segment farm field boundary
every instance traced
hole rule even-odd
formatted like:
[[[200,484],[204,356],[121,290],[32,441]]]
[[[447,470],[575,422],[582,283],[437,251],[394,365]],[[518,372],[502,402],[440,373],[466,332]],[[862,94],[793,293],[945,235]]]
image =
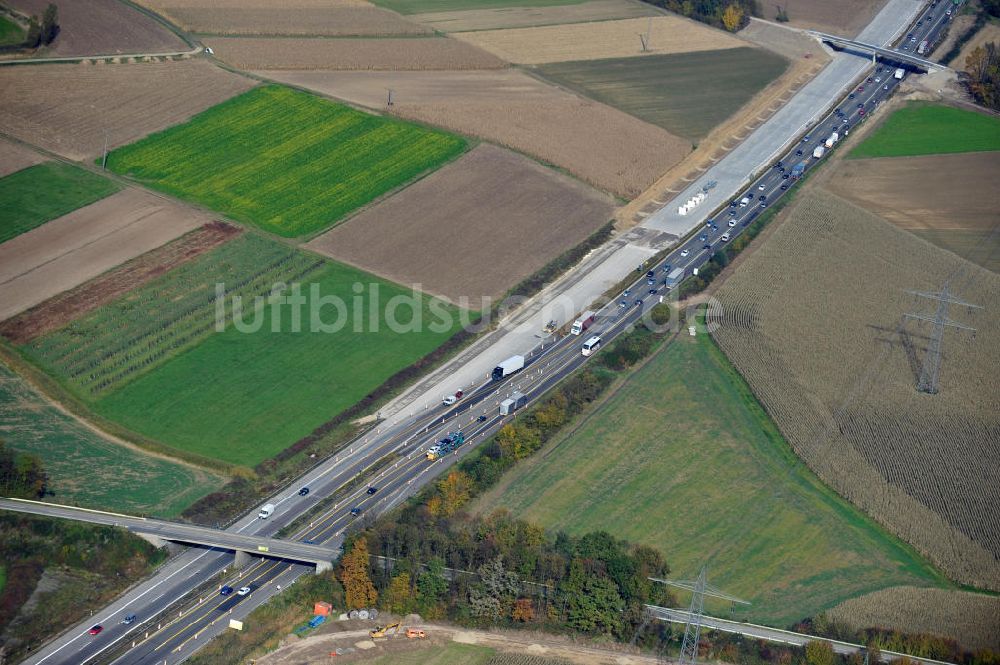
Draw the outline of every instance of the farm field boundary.
[[[208,221],[208,215],[134,188],[128,188],[90,205],[74,211],[0,245],[0,320],[22,311],[161,245]]]
[[[28,167],[46,161],[45,157],[35,151],[11,141],[0,138],[0,178],[4,177]]]
[[[183,199],[193,200],[284,237],[302,236],[327,228],[358,207],[436,167],[465,150],[466,142],[459,137],[425,129],[405,122],[373,116],[290,88],[272,85],[259,88],[203,112],[190,121],[110,153],[107,167]]]
[[[443,32],[460,32],[555,25],[664,15],[660,9],[639,0],[591,0],[576,4],[556,5],[545,7],[533,6],[529,7],[473,9],[422,13],[410,15],[410,19]]]
[[[433,34],[431,28],[405,19],[397,13],[363,3],[312,7],[256,6],[233,9],[218,8],[204,3],[199,6],[186,7],[182,6],[170,7],[166,10],[169,17],[187,29],[204,36],[384,36]]]
[[[995,554],[1000,536],[993,511],[980,512],[975,506],[997,504],[995,451],[986,442],[1000,408],[986,378],[998,372],[994,348],[996,298],[1000,277],[939,249],[824,191],[809,191],[774,234],[715,293],[725,309],[715,336],[802,459],[839,493],[936,562],[952,579],[988,588],[1000,587],[1000,571]],[[941,375],[941,390],[934,400],[922,400],[915,386],[926,344],[926,333],[901,324],[901,315],[914,307],[904,289],[938,290],[949,275],[959,275],[951,286],[962,297],[987,307],[972,323],[980,330],[974,343],[956,338],[948,341],[950,358]],[[943,436],[956,463],[945,467],[934,461]],[[950,426],[957,420],[964,425],[957,431]],[[897,448],[906,441],[906,455]]]

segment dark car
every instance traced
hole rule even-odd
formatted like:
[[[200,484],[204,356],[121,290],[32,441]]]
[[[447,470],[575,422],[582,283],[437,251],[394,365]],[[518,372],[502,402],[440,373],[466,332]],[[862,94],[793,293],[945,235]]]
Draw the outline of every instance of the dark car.
[[[137,618],[135,614],[128,614],[122,619],[120,623],[124,625],[130,625],[135,622]]]
[[[803,151],[800,149],[796,150],[796,156],[801,156],[803,155]]]
[[[622,308],[626,308],[627,306],[627,301],[625,300],[621,300],[619,304],[619,307]]]
[[[477,417],[477,422],[484,422],[489,418],[485,415],[481,415]]]
[[[708,236],[704,234],[700,236],[699,239],[702,242],[706,242],[708,238]]]
[[[365,492],[369,495],[374,495],[378,490],[378,488],[373,486],[369,486]]]
[[[737,215],[737,211],[735,210],[730,210],[729,213],[730,216],[735,216]],[[715,228],[713,224],[713,229]]]
[[[850,93],[848,98],[850,99],[854,99],[855,98],[855,94],[853,92],[851,93]]]
[[[99,625],[94,625],[87,631],[91,635],[96,635],[103,631],[103,626]]]
[[[860,109],[864,108],[864,104],[863,103],[859,103],[857,106],[858,109]]]
[[[357,516],[361,514],[362,510],[362,508],[358,506],[355,507],[354,507],[350,510],[350,514],[353,516]]]
[[[711,248],[711,244],[710,243],[706,243],[703,245],[703,249],[708,250],[712,249]]]
[[[786,174],[783,175],[783,180],[785,180],[789,179],[790,175],[786,173]]]
[[[730,207],[735,207],[738,205],[738,201],[735,201],[735,200],[730,203]]]
[[[760,201],[760,207],[762,208],[766,208],[767,204],[767,203],[762,201],[761,203]]]
[[[643,300],[640,298],[636,298],[634,301],[633,305],[635,306],[639,306],[642,304]]]
[[[303,487],[298,491],[298,495],[303,496],[305,496],[309,494],[310,490],[308,487]]]
[[[231,595],[234,591],[234,589],[230,586],[226,585],[221,588],[219,592],[221,596],[226,596]]]
[[[781,185],[780,189],[783,191],[784,191],[788,189],[788,185],[789,184],[785,183]]]
[[[865,110],[862,108],[863,109],[859,109],[859,115],[863,116],[865,114]]]
[[[655,284],[655,277],[651,276],[647,279],[647,285],[651,285]]]
[[[803,142],[807,142],[810,140],[810,136],[809,135],[805,135],[802,139]]]
[[[657,289],[655,288],[650,288],[647,292],[651,295],[655,295],[657,293]]]
[[[760,201],[765,201],[767,197],[765,196],[767,195],[760,195],[759,198]]]
[[[664,273],[668,273],[671,271],[672,265],[668,263],[664,265],[663,271]]]

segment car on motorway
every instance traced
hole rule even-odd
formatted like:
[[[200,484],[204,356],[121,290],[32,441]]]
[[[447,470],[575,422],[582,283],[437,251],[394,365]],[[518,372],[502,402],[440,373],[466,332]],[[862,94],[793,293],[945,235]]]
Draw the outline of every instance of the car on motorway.
[[[642,305],[643,301],[641,298],[636,298],[634,301],[633,305],[637,307]]]
[[[730,216],[735,216],[737,213],[738,212],[734,210],[730,210],[729,213]],[[713,228],[715,228],[714,225]]]
[[[803,151],[801,149],[797,149],[795,154],[798,156],[802,156],[803,155]]]
[[[730,234],[731,233],[727,232],[723,234],[721,238],[723,242],[728,242],[730,239]]]
[[[689,254],[689,250],[686,248],[682,250],[680,254],[681,257],[687,257]]]
[[[767,204],[765,201],[761,201],[759,205],[760,208],[766,208]]]
[[[315,544],[315,541],[311,539],[304,539],[302,542],[305,544]]]
[[[864,92],[864,86],[862,85],[858,87],[857,92],[862,93]]]
[[[766,200],[766,195],[763,195],[763,194],[759,196],[759,200],[762,201]]]
[[[729,227],[735,227],[737,223],[738,222],[734,219],[729,221]]]
[[[700,236],[699,237],[699,241],[703,242],[707,242],[708,238],[708,236],[704,234]]]
[[[655,276],[655,270],[651,270],[647,272],[647,278],[654,278]]]
[[[650,288],[647,292],[651,295],[655,295],[657,293],[657,289],[655,288]]]
[[[251,592],[251,588],[248,586],[243,586],[237,591],[237,595],[241,596],[245,596],[249,594]]]
[[[489,418],[484,414],[477,417],[477,422],[484,422]],[[624,305],[624,300],[622,305],[623,307]]]
[[[787,180],[791,177],[787,173],[782,176],[783,180]]]
[[[855,94],[853,92],[849,94],[848,99],[850,99],[851,100],[855,98]]]
[[[784,191],[788,189],[788,185],[787,183],[783,183],[780,188],[783,192]]]
[[[651,277],[647,279],[647,285],[651,286],[651,285],[655,284],[655,280],[656,281],[654,277]]]
[[[619,307],[623,309],[627,307],[627,301],[625,300],[621,300],[619,303]]]
[[[128,614],[119,622],[123,625],[130,625],[135,622],[137,618],[135,614]]]
[[[87,632],[91,635],[96,635],[102,632],[103,630],[103,626],[98,624],[91,627]]]
[[[625,289],[623,293],[624,298],[625,297],[627,297],[630,295],[631,291],[631,289]]]
[[[712,249],[711,248],[711,244],[710,243],[707,243],[703,244],[703,249],[708,250]]]
[[[310,490],[308,487],[302,487],[298,492],[299,497],[300,496],[305,496],[309,494]]]
[[[234,590],[231,586],[225,585],[220,588],[219,594],[222,596],[227,596],[232,594]]]
[[[365,492],[369,495],[373,495],[378,492],[378,488],[374,486],[369,486]]]
[[[860,116],[863,116],[865,113],[865,109],[862,108],[861,110],[860,108],[858,112]]]
[[[362,510],[361,506],[358,506],[351,508],[350,513],[353,516],[357,516],[361,514]]]

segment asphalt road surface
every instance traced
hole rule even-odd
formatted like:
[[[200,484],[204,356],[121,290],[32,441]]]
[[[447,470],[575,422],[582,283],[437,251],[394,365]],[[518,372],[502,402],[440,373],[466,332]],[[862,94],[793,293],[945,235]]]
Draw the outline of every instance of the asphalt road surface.
[[[595,324],[583,335],[544,339],[527,355],[527,367],[505,381],[484,383],[452,407],[441,406],[362,436],[334,458],[326,460],[269,502],[277,504],[276,514],[266,520],[257,519],[255,510],[227,529],[236,533],[271,536],[328,497],[337,498],[289,537],[333,548],[339,548],[346,530],[398,504],[494,433],[506,421],[498,415],[498,403],[516,389],[533,400],[586,362],[580,348],[589,335],[600,335],[606,344],[642,317],[668,292],[663,281],[669,269],[684,268],[686,276],[706,262],[728,232],[730,240],[784,193],[782,187],[792,182],[791,168],[804,161],[806,171],[823,159],[812,158],[812,150],[836,130],[843,136],[899,85],[887,63],[880,73],[866,61],[852,63],[859,76],[871,67],[870,78],[839,103],[840,114],[829,113],[807,130],[808,140],[801,140],[780,154],[781,167],[768,168],[743,191],[733,205],[724,209],[656,265],[642,267],[652,271],[652,285],[645,273],[637,274],[635,283],[601,311]],[[256,559],[237,573],[231,552],[193,548],[173,558],[146,582],[141,583],[89,620],[76,625],[26,659],[25,663],[179,663],[228,626],[228,619],[240,619],[298,577],[312,572],[312,567],[274,559]],[[461,429],[467,442],[453,454],[431,462],[424,451],[447,432]],[[944,22],[945,3],[941,2],[923,13],[920,27],[914,30],[916,42],[937,37]],[[903,32],[911,14],[886,18],[884,11],[873,22],[875,32],[892,33],[891,19],[896,18],[895,33]],[[223,586],[252,588],[246,596],[219,596],[218,589]],[[86,631],[93,623],[104,626],[100,634],[92,636]],[[119,623],[128,613],[138,617],[130,626]],[[908,8],[911,0],[889,0]],[[301,486],[311,489],[304,497],[298,493]],[[742,206],[741,199],[753,195],[753,200]],[[851,56],[840,54],[840,63]]]

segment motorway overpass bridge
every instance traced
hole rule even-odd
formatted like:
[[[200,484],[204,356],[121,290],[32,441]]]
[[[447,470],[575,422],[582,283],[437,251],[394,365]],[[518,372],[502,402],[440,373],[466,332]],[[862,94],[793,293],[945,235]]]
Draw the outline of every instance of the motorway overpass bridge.
[[[131,516],[121,514],[20,499],[0,499],[0,509],[49,517],[68,519],[125,528],[159,547],[169,541],[234,551],[237,555],[237,561],[249,554],[312,564],[316,566],[317,573],[331,569],[333,560],[339,555],[338,550],[318,545],[240,534],[206,527]]]
[[[847,655],[858,653],[864,654],[866,647],[862,645],[749,623],[723,619],[702,614],[700,617],[702,628],[732,633],[762,640],[798,646],[804,646],[812,641],[828,642],[836,654]],[[688,623],[692,616],[690,612],[684,610],[661,607],[647,604],[645,608],[650,615],[663,621],[684,624]],[[953,665],[944,661],[918,657],[893,651],[881,650],[880,661],[888,663],[905,657],[921,665]]]
[[[852,39],[810,30],[808,33],[824,42],[843,49],[850,49],[879,56],[885,59],[929,72],[949,69],[948,67],[936,62],[900,51],[893,48],[888,48]]]

